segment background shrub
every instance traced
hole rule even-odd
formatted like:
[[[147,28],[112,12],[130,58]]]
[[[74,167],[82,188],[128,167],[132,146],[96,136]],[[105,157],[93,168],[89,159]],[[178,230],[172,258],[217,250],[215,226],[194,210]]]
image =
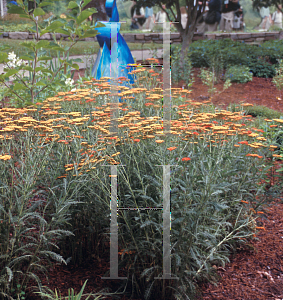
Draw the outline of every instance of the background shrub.
[[[275,76],[275,70],[278,65],[278,61],[283,55],[283,41],[278,40],[265,42],[261,45],[251,45],[229,39],[225,39],[221,40],[200,40],[192,43],[190,47],[188,55],[190,56],[192,66],[197,68],[208,67],[213,67],[213,61],[220,60],[222,66],[225,70],[230,66],[242,65],[247,66],[254,76],[268,78]],[[179,51],[180,45],[173,45],[171,55]]]
[[[250,72],[249,67],[245,66],[232,66],[227,69],[225,76],[226,79],[230,79],[232,81],[230,82],[245,83],[251,81],[253,76],[252,72]]]

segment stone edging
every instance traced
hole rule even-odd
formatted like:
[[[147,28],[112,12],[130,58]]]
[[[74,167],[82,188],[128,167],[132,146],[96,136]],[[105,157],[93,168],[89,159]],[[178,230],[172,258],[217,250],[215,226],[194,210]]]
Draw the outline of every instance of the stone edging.
[[[278,32],[270,32],[248,33],[224,33],[206,34],[202,35],[196,33],[193,38],[193,41],[199,40],[210,39],[216,40],[228,38],[233,40],[242,41],[249,43],[258,43],[270,40],[283,39],[283,31]],[[132,33],[126,33],[122,35],[126,42],[147,43],[153,42],[161,44],[163,41],[163,33],[140,33],[136,34]],[[7,32],[0,35],[0,39],[20,39],[24,40],[33,39],[36,33],[22,32]],[[182,39],[179,33],[171,33],[170,38],[172,43],[181,43]],[[62,38],[64,40],[68,40],[68,36],[60,33],[56,33],[56,39],[59,40]],[[51,40],[53,39],[51,34],[46,33],[39,39]],[[90,38],[80,39],[83,41],[97,41],[96,37]]]

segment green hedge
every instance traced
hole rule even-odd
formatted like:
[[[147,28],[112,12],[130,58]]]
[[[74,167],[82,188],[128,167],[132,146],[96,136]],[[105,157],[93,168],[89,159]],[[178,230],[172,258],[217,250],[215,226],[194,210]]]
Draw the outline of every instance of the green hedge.
[[[257,77],[262,77],[269,78],[275,76],[275,69],[277,66],[277,59],[283,58],[283,41],[281,40],[270,41],[266,42],[261,45],[251,45],[229,39],[224,39],[222,40],[200,40],[192,43],[189,50],[190,55],[193,67],[209,67],[210,61],[215,57],[222,57],[224,67],[226,70],[229,66],[240,65],[248,66],[253,75]],[[172,48],[173,53],[181,45],[173,45]]]

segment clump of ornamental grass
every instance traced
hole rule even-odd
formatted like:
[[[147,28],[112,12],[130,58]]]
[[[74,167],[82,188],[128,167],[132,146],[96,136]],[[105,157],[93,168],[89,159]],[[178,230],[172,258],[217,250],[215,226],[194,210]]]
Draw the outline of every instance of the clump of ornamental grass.
[[[6,253],[1,262],[1,272],[0,293],[16,296],[23,291],[30,292],[29,279],[37,279],[37,289],[44,292],[38,273],[42,269],[47,274],[47,267],[56,260],[62,263],[73,263],[79,265],[95,256],[99,258],[108,248],[110,228],[111,168],[117,166],[118,194],[118,207],[131,209],[118,210],[119,270],[128,278],[127,285],[135,295],[149,299],[171,297],[193,297],[197,292],[197,283],[204,280],[215,281],[216,276],[213,265],[226,265],[231,250],[255,237],[258,228],[256,220],[264,211],[270,200],[265,194],[262,180],[270,165],[264,160],[277,146],[271,144],[268,136],[263,136],[263,130],[253,127],[252,120],[242,112],[250,104],[242,104],[241,113],[216,109],[210,102],[202,103],[189,100],[189,90],[172,89],[171,124],[169,135],[164,130],[163,110],[163,92],[151,70],[139,68],[133,74],[139,78],[139,86],[124,86],[125,77],[114,81],[110,77],[83,82],[70,92],[61,92],[34,106],[22,109],[8,108],[0,110],[0,177],[1,183],[0,206],[0,225],[1,253]],[[155,278],[163,276],[163,238],[162,227],[163,185],[164,177],[163,168],[170,165],[171,247],[171,274],[179,279],[166,282]],[[113,118],[116,106],[119,111],[113,131]],[[142,87],[143,76],[149,88]],[[149,210],[137,208],[154,208]]]

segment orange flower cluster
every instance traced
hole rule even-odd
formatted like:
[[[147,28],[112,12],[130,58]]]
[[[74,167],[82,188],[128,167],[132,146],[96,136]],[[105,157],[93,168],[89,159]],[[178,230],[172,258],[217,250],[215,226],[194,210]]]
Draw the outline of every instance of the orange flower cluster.
[[[250,153],[245,156],[247,156],[261,158],[263,158],[263,156],[259,156],[258,154],[250,154]]]
[[[182,157],[182,161],[188,161],[192,159],[188,157],[184,157],[183,159]]]
[[[7,141],[20,134],[32,134],[36,137],[41,137],[40,143],[45,145],[56,142],[67,151],[74,145],[79,145],[84,149],[80,149],[82,159],[76,164],[66,167],[66,171],[96,168],[97,164],[106,160],[113,164],[118,164],[111,155],[107,157],[103,151],[111,149],[117,145],[128,142],[138,143],[151,140],[157,144],[164,144],[167,150],[174,151],[178,147],[168,147],[165,142],[160,136],[164,135],[164,122],[159,116],[149,117],[141,117],[140,111],[136,111],[127,103],[115,103],[120,115],[117,119],[117,125],[120,135],[114,137],[110,135],[111,119],[112,110],[116,108],[112,105],[112,96],[116,95],[123,99],[136,99],[137,96],[142,96],[144,100],[144,106],[151,108],[162,108],[163,92],[162,88],[155,88],[148,90],[141,85],[137,88],[131,88],[114,84],[111,78],[104,77],[99,80],[84,81],[85,88],[66,93],[61,91],[54,97],[48,98],[42,103],[37,103],[37,108],[32,107],[23,109],[17,109],[5,108],[0,111],[0,141]],[[187,100],[180,105],[173,107],[177,109],[177,118],[171,120],[170,133],[177,141],[188,141],[188,143],[196,144],[209,136],[215,139],[209,142],[208,148],[214,147],[228,141],[228,137],[236,134],[240,137],[246,135],[246,140],[240,141],[235,147],[241,145],[253,148],[266,147],[266,145],[253,142],[254,138],[260,141],[267,141],[264,137],[258,135],[264,131],[254,128],[247,128],[243,121],[247,116],[242,116],[240,112],[233,112],[215,109],[214,113],[202,113],[198,111],[204,103]],[[190,91],[183,89],[171,89],[173,97],[180,97],[189,95]],[[96,137],[95,142],[90,146],[87,141],[89,135]],[[140,67],[132,73],[135,74],[147,72],[146,68]],[[250,153],[246,156],[263,158],[255,153]],[[97,154],[100,143],[106,147]],[[11,159],[2,153],[1,160]],[[181,161],[190,161],[190,157],[183,157]],[[122,77],[117,80],[122,83],[126,78]],[[274,119],[275,122],[282,123],[282,119]],[[270,150],[278,147],[270,145]],[[150,70],[150,74],[154,75],[155,71]],[[273,158],[282,156],[274,154]],[[152,59],[150,62],[157,62]],[[95,102],[97,106],[92,106]]]

